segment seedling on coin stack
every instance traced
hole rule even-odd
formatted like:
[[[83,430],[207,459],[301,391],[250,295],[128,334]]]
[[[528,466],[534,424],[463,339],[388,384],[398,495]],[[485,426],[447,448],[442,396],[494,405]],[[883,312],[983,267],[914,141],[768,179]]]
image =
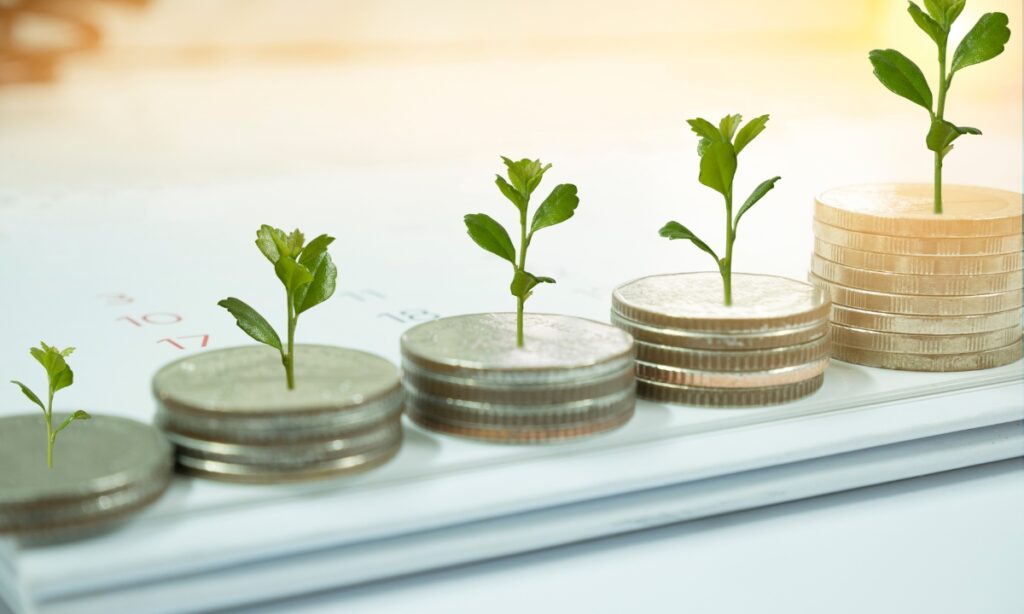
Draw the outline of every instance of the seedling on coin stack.
[[[53,428],[53,401],[56,392],[72,385],[74,377],[72,370],[65,360],[74,352],[74,348],[59,349],[41,342],[39,348],[30,348],[30,353],[43,367],[47,374],[48,384],[45,404],[33,391],[20,381],[12,380],[21,390],[25,396],[42,410],[46,429],[46,452],[47,466],[53,469],[54,448],[58,434],[68,427],[73,421],[88,420],[92,417],[84,410],[77,410],[66,417],[59,426]]]
[[[470,237],[482,248],[509,262],[513,269],[513,276],[510,286],[510,292],[516,299],[517,319],[516,338],[518,347],[524,346],[523,320],[525,303],[539,284],[556,284],[553,278],[534,275],[526,270],[527,251],[537,231],[563,223],[572,217],[579,203],[576,186],[571,184],[558,184],[537,209],[528,225],[529,209],[531,197],[552,165],[544,165],[538,160],[521,159],[517,162],[503,156],[503,162],[507,168],[508,180],[498,174],[495,182],[500,191],[517,208],[519,221],[519,241],[518,254],[509,234],[502,225],[489,216],[483,213],[466,215],[464,220]]]

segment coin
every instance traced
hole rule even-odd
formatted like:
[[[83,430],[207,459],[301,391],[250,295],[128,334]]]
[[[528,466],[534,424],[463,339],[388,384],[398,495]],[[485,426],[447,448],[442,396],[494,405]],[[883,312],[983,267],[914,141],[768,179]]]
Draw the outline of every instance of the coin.
[[[988,369],[1006,365],[1019,361],[1022,356],[1022,345],[1019,341],[1006,346],[980,352],[960,354],[930,355],[877,351],[838,345],[833,345],[833,357],[838,360],[867,366],[890,369],[914,371],[949,372]]]
[[[815,240],[815,253],[827,260],[855,268],[900,274],[923,275],[979,275],[1015,272],[1019,275],[1022,268],[1022,256],[1021,252],[988,256],[914,256],[877,253],[852,249],[829,243],[820,239]]]
[[[509,313],[493,313],[456,316],[419,324],[402,334],[401,345],[403,359],[433,373],[481,379],[496,385],[548,386],[594,379],[620,371],[631,363],[634,355],[633,340],[627,333],[608,325],[576,317],[545,314],[526,314],[524,318],[524,347],[516,346],[516,315]]]
[[[894,294],[853,288],[826,281],[811,273],[808,277],[811,282],[827,291],[835,304],[858,309],[887,313],[928,316],[954,316],[990,314],[1020,308],[1024,294],[1019,290],[973,296],[921,296]]]
[[[497,425],[463,424],[436,419],[432,413],[409,412],[410,418],[419,425],[432,431],[493,443],[512,444],[551,444],[603,434],[621,427],[633,417],[635,400],[624,404],[621,412],[610,415],[607,420],[566,427],[559,426],[549,427],[541,427],[530,425]]]
[[[637,342],[680,348],[687,348],[697,350],[747,350],[784,348],[810,342],[826,335],[830,327],[827,317],[819,321],[795,327],[774,330],[767,332],[745,333],[707,333],[683,331],[676,329],[650,326],[634,321],[612,312],[610,322],[634,336]]]
[[[824,381],[824,374],[792,384],[765,388],[713,388],[675,385],[638,380],[637,385],[638,397],[657,402],[708,407],[744,407],[773,405],[791,402],[807,396],[820,389]]]
[[[723,389],[730,388],[752,388],[773,387],[812,379],[823,373],[829,364],[829,357],[812,363],[764,371],[742,372],[711,372],[682,369],[637,361],[637,378],[644,381],[685,386]]]
[[[0,419],[0,533],[60,530],[62,523],[88,524],[107,521],[120,513],[133,510],[155,499],[166,488],[172,469],[171,447],[158,430],[150,426],[125,418],[97,415],[62,432],[56,447],[53,470],[46,466],[45,428],[40,415],[25,415]]]
[[[723,372],[741,372],[764,371],[807,364],[829,356],[830,346],[830,336],[826,335],[807,343],[786,347],[763,350],[696,350],[637,342],[637,359],[641,362],[698,371]]]
[[[223,481],[256,484],[270,484],[287,483],[339,477],[368,470],[382,465],[393,458],[398,452],[401,446],[401,438],[392,445],[358,454],[298,467],[225,462],[196,457],[186,450],[179,451],[178,462],[183,471],[196,476]]]
[[[744,274],[733,274],[733,306],[725,306],[722,301],[722,281],[719,273],[686,273],[646,277],[625,284],[613,291],[613,311],[625,318],[651,326],[680,329],[689,332],[765,332],[815,323],[828,317],[829,301],[826,295],[807,283],[775,276]]]
[[[945,335],[988,332],[1006,328],[1022,322],[1022,312],[1021,308],[991,314],[950,317],[944,316],[918,316],[884,313],[861,310],[834,304],[832,312],[833,322],[847,326],[884,332],[916,334]]]
[[[815,218],[826,224],[839,228],[879,235],[914,237],[989,237],[1021,233],[1022,199],[1021,194],[997,189],[948,184],[943,186],[943,213],[934,213],[934,187],[930,184],[876,184],[851,186],[829,190],[816,199]]]
[[[1008,328],[982,333],[943,335],[921,335],[881,332],[833,324],[833,344],[848,347],[899,353],[933,355],[975,353],[998,348],[1020,341],[1022,334],[1020,323]]]
[[[153,390],[162,411],[161,419],[173,430],[222,441],[241,441],[276,439],[286,436],[300,439],[331,431],[364,428],[397,411],[402,400],[398,368],[381,357],[352,349],[325,346],[297,345],[296,350],[296,389],[287,390],[278,351],[264,346],[248,346],[207,352],[187,357],[165,366],[154,375]]]
[[[925,238],[897,237],[857,232],[831,226],[815,220],[813,224],[814,235],[818,239],[836,245],[862,251],[902,255],[967,256],[987,256],[1020,252],[1024,244],[1021,234],[1014,234],[986,237],[952,238]]]
[[[407,360],[403,360],[403,376],[406,386],[434,396],[463,400],[513,405],[517,407],[539,405],[547,405],[592,399],[614,393],[633,386],[634,378],[632,364],[626,364],[619,371],[594,379],[544,386],[526,386],[519,384],[509,384],[495,385],[477,378],[454,377],[447,374],[435,374]]]
[[[896,294],[940,296],[970,296],[982,294],[990,294],[1018,290],[1024,286],[1024,277],[1018,272],[982,275],[909,275],[880,272],[853,268],[825,260],[815,254],[812,258],[811,272],[824,280],[855,288]]]

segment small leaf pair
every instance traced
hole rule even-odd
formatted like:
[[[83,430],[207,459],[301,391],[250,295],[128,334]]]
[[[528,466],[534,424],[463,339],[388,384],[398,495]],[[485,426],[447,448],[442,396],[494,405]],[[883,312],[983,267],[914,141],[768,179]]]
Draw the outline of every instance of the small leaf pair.
[[[977,128],[959,126],[945,119],[947,96],[955,75],[962,69],[991,60],[1003,52],[1011,35],[1008,16],[998,12],[984,14],[958,45],[950,63],[948,59],[949,36],[952,26],[965,8],[966,0],[924,0],[924,9],[913,2],[909,2],[908,11],[915,24],[936,44],[938,50],[939,76],[935,96],[922,71],[913,61],[895,49],[873,50],[869,55],[876,77],[890,91],[926,109],[930,117],[930,125],[925,141],[927,148],[934,153],[934,213],[942,213],[942,174],[944,158],[954,149],[954,143],[961,135],[982,135]]]
[[[660,231],[660,235],[671,240],[687,240],[714,259],[723,280],[724,305],[732,305],[732,292],[731,277],[733,258],[733,248],[739,223],[745,214],[769,192],[773,189],[781,177],[774,177],[758,185],[733,217],[733,200],[734,182],[738,164],[738,155],[765,130],[769,115],[760,116],[743,125],[742,116],[737,114],[724,117],[717,126],[702,117],[687,121],[699,138],[698,153],[701,159],[699,181],[722,195],[725,201],[727,230],[725,254],[722,258],[705,242],[685,226],[677,222],[669,222]]]
[[[465,215],[464,220],[469,235],[474,242],[485,250],[509,262],[513,268],[513,277],[509,290],[517,300],[517,346],[522,347],[524,343],[523,320],[525,302],[532,294],[535,287],[541,284],[555,284],[555,279],[535,275],[526,270],[527,251],[537,231],[563,223],[572,217],[579,203],[576,186],[569,184],[561,184],[555,187],[534,213],[528,225],[530,200],[551,165],[543,165],[540,160],[525,159],[514,161],[506,157],[501,157],[507,169],[507,179],[498,174],[495,182],[499,190],[516,208],[519,214],[520,238],[518,252],[508,232],[500,223],[484,213]]]
[[[232,296],[217,303],[235,317],[238,326],[253,339],[278,350],[281,354],[288,388],[294,390],[294,336],[299,315],[327,300],[333,295],[336,286],[337,270],[327,250],[335,238],[322,234],[306,244],[303,233],[296,229],[289,234],[280,229],[263,224],[257,232],[256,246],[274,267],[275,273],[285,288],[287,301],[287,347],[283,344],[278,334],[265,318],[244,302]]]
[[[46,427],[47,447],[47,464],[49,468],[53,467],[54,448],[57,435],[75,421],[82,420],[87,420],[92,417],[84,410],[78,410],[67,416],[63,422],[55,429],[52,422],[53,412],[52,406],[55,393],[72,385],[74,380],[74,373],[65,360],[74,352],[74,348],[59,349],[40,341],[40,348],[30,348],[30,353],[43,367],[47,374],[48,384],[47,402],[45,404],[33,391],[20,381],[12,380],[13,384],[17,385],[25,396],[42,410]]]

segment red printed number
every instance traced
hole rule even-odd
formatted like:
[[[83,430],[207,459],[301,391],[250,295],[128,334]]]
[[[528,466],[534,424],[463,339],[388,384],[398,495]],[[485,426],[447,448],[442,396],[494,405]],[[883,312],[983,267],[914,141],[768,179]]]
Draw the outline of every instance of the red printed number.
[[[193,335],[174,338],[167,338],[157,341],[157,343],[165,343],[179,350],[184,350],[189,345],[195,345],[190,343],[182,343],[194,339],[201,339],[199,346],[201,348],[206,348],[208,344],[210,336],[209,334],[205,334],[201,335]]]
[[[123,316],[116,319],[115,321],[126,321],[137,327],[141,327],[147,324],[160,325],[166,325],[175,324],[182,321],[183,317],[177,314],[165,313],[151,313],[137,317]]]

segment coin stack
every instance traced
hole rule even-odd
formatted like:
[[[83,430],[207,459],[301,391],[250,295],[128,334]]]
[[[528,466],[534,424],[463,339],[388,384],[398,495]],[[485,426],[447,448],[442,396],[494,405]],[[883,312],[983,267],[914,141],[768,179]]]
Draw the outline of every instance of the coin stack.
[[[805,283],[773,276],[733,274],[733,306],[724,306],[722,278],[718,273],[690,273],[647,277],[623,285],[613,292],[612,323],[636,337],[638,395],[649,400],[699,406],[724,407],[760,406],[790,402],[813,393],[822,386],[830,350],[829,323],[829,302],[825,293]]]
[[[158,403],[157,422],[177,449],[177,463],[187,473],[221,480],[254,483],[272,483],[323,478],[365,470],[384,463],[396,454],[402,442],[401,414],[403,397],[398,369],[382,357],[355,350],[326,346],[298,345],[295,360],[296,388],[288,391],[279,352],[261,345],[212,351],[187,357],[163,367],[154,377],[153,390]]]
[[[830,292],[833,303],[833,357],[849,362],[891,369],[946,372],[991,368],[1015,362],[1022,357],[1022,276],[1021,195],[1006,191],[963,186],[944,187],[944,212],[936,215],[932,185],[895,184],[859,186],[830,190],[817,198],[815,212],[815,246],[809,280]]]
[[[408,415],[423,427],[440,432],[499,443],[540,443],[562,441],[609,431],[626,423],[633,416],[635,403],[634,353],[632,337],[613,327],[588,320],[560,315],[526,314],[524,325],[525,337],[523,347],[516,347],[516,314],[500,313],[457,316],[420,324],[406,332],[401,339],[403,374]]]
[[[125,418],[97,415],[62,432],[56,441],[54,467],[48,468],[46,460],[46,431],[41,414],[31,414],[0,419],[0,502],[0,535],[13,534],[32,542],[61,540],[84,536],[108,528],[156,501],[168,487],[174,466],[171,447],[161,433],[151,426]]]

